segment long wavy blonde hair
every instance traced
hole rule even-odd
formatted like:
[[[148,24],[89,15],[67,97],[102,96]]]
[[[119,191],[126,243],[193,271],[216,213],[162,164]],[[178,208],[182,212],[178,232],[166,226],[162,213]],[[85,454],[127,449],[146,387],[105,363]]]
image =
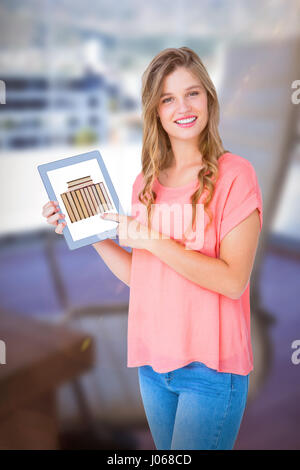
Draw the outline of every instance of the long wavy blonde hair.
[[[225,151],[218,131],[219,117],[219,104],[216,91],[206,69],[198,55],[188,47],[168,48],[163,50],[154,57],[142,75],[142,107],[143,129],[142,162],[142,172],[145,183],[144,187],[139,193],[138,197],[140,202],[146,205],[148,218],[148,231],[151,226],[152,210],[157,196],[153,188],[154,181],[161,171],[169,167],[173,159],[173,154],[169,137],[162,126],[157,113],[159,102],[162,92],[164,78],[179,67],[185,67],[195,76],[199,78],[207,93],[208,120],[205,128],[199,136],[198,147],[202,155],[203,166],[198,174],[199,186],[189,199],[192,206],[192,218],[191,227],[194,227],[196,216],[196,205],[205,187],[208,191],[204,204],[204,210],[208,213],[211,225],[212,219],[211,212],[208,206],[212,198],[218,175],[218,159]]]

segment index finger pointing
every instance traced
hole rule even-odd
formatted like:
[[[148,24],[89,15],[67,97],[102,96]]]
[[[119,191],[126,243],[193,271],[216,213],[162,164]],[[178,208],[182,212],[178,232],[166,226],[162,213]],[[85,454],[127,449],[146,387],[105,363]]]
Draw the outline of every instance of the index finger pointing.
[[[100,217],[106,220],[110,220],[118,222],[120,222],[120,215],[117,213],[104,213],[100,215]]]

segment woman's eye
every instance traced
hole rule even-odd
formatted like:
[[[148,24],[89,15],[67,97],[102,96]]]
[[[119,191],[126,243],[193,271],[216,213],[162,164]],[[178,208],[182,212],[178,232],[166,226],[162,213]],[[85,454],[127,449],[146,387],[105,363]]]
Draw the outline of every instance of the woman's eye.
[[[170,98],[166,98],[162,100],[162,103],[168,103],[170,99],[171,101],[172,97],[168,97]],[[189,95],[193,95],[194,96],[199,94],[199,92],[195,91],[191,92],[190,91]]]
[[[171,99],[172,98],[167,98],[161,101],[163,102],[161,103],[165,103],[169,101],[166,101]]]

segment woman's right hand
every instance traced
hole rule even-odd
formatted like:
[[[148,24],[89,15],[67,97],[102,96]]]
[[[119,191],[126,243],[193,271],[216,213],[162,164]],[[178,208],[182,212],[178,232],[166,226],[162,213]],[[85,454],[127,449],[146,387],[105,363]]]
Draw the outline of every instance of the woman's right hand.
[[[50,201],[43,206],[42,215],[47,218],[47,223],[56,226],[55,231],[58,234],[62,234],[63,230],[66,225],[66,221],[61,220],[65,218],[64,214],[59,213],[59,205],[58,201]]]

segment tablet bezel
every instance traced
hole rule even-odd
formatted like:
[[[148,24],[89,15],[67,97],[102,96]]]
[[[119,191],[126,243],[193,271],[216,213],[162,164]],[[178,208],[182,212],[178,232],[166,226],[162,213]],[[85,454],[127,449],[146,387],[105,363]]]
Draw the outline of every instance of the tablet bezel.
[[[49,171],[68,166],[93,159],[97,160],[110,194],[112,196],[115,207],[118,208],[118,214],[125,214],[118,197],[102,157],[98,149],[91,151],[39,165],[37,167],[49,198],[49,200],[58,200],[47,173]],[[98,241],[104,240],[108,238],[117,238],[117,226],[113,229],[107,230],[95,235],[90,236],[74,241],[69,230],[68,225],[66,225],[63,230],[63,234],[70,250],[72,250],[95,243]],[[59,213],[63,213],[61,206]]]

